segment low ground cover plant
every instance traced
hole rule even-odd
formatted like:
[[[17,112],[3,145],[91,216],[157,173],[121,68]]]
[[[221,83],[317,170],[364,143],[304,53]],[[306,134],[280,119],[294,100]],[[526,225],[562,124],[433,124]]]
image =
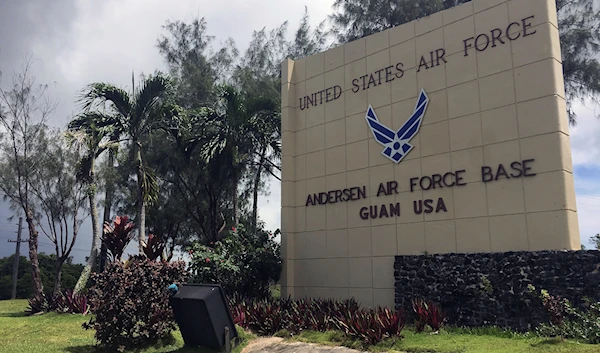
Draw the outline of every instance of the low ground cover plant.
[[[28,307],[25,312],[29,315],[42,314],[40,313],[52,312],[78,314],[87,315],[91,309],[87,295],[83,293],[76,294],[71,290],[64,290],[55,295],[49,294],[48,295],[44,294],[39,298],[31,298],[28,302]]]
[[[551,295],[547,290],[543,289],[538,291],[535,287],[530,285],[529,287],[530,291],[537,294],[548,314],[550,318],[550,323],[544,323],[537,327],[535,331],[541,336],[552,337],[559,337],[562,339],[574,339],[585,343],[596,344],[600,343],[600,302],[592,302],[588,299],[584,297],[584,309],[575,308],[567,299],[559,296]]]
[[[357,302],[352,299],[338,301],[317,299],[301,299],[295,300],[288,298],[278,300],[272,299],[264,299],[256,300],[235,296],[230,299],[230,306],[235,323],[260,335],[274,335],[283,336],[298,335],[305,331],[311,331],[324,332],[334,330],[343,332],[348,338],[359,341],[366,345],[374,345],[387,338],[402,338],[401,333],[405,326],[405,316],[403,312],[380,307],[373,309],[360,308]]]
[[[441,310],[438,305],[430,301],[427,301],[423,299],[414,299],[412,302],[412,306],[414,313],[415,318],[414,321],[415,329],[418,333],[423,332],[428,325],[433,331],[438,331],[444,324],[446,320],[445,316]]]

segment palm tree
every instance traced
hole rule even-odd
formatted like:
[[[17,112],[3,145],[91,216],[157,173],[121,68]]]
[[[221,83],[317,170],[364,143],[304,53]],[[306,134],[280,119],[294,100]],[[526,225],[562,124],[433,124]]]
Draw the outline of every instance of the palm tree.
[[[237,91],[234,87],[226,85],[221,88],[220,99],[215,114],[207,119],[207,124],[205,130],[205,142],[201,149],[201,154],[207,162],[216,161],[230,166],[232,178],[232,198],[234,218],[234,225],[239,225],[238,196],[238,185],[243,174],[252,159],[253,155],[257,149],[263,149],[259,142],[266,141],[265,137],[260,133],[270,129],[260,129],[266,117],[273,115],[277,108],[274,100],[260,97],[252,98]]]
[[[139,250],[142,251],[142,245],[145,241],[145,209],[146,203],[155,201],[158,196],[158,186],[156,178],[152,170],[144,164],[142,140],[150,132],[155,129],[160,121],[161,115],[172,90],[171,80],[162,74],[158,73],[143,80],[140,89],[133,87],[131,95],[122,89],[110,84],[102,83],[95,83],[91,84],[81,98],[83,105],[84,111],[89,111],[92,107],[97,106],[107,110],[110,114],[119,118],[118,127],[131,143],[132,153],[136,167],[137,185],[137,207],[136,222],[138,226],[139,244]]]
[[[115,188],[115,180],[111,177],[111,176],[105,175],[105,191],[104,208],[103,223],[111,223],[111,211],[113,203]],[[115,162],[115,158],[118,152],[119,144],[114,144],[108,151],[107,165],[110,172],[114,172]],[[107,258],[107,248],[105,243],[101,241],[101,246],[99,270],[103,271],[105,266],[105,262]],[[110,141],[119,141],[121,136],[122,129],[114,128],[110,137],[109,138]]]
[[[93,235],[92,245],[89,258],[74,288],[74,292],[77,293],[84,289],[91,272],[95,265],[97,260],[101,236],[101,231],[98,222],[98,212],[96,204],[96,192],[97,186],[95,172],[95,160],[107,149],[118,142],[111,139],[114,135],[114,130],[117,125],[118,119],[114,117],[95,112],[82,113],[76,117],[69,123],[67,131],[65,135],[71,144],[78,144],[86,150],[85,154],[78,164],[77,176],[77,180],[87,185],[87,191],[90,207]]]
[[[256,116],[253,125],[258,127],[258,132],[255,137],[255,142],[257,147],[254,152],[254,164],[256,169],[252,188],[253,194],[252,225],[252,229],[255,234],[257,226],[258,196],[262,176],[265,172],[279,180],[282,180],[277,176],[276,171],[281,171],[280,161],[281,159],[281,117],[277,109],[270,109],[264,111]]]

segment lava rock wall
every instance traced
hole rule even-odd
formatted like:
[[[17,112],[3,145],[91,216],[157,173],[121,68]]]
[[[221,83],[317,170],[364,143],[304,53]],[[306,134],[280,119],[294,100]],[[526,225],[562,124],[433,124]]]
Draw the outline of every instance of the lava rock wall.
[[[533,285],[537,290],[546,289],[552,295],[557,295],[568,299],[576,306],[582,305],[585,297],[600,302],[600,251],[593,250],[585,251],[550,251],[460,254],[444,254],[413,256],[396,256],[394,265],[395,287],[395,307],[410,312],[412,299],[417,298],[429,300],[439,304],[448,317],[448,323],[461,326],[500,326],[522,331],[528,330],[542,322],[546,322],[548,317],[537,296],[528,290],[528,285]]]

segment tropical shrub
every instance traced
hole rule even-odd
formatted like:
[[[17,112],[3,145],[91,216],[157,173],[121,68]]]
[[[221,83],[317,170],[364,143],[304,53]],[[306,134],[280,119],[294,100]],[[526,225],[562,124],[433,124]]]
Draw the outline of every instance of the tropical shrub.
[[[51,299],[49,300],[47,295],[44,293],[39,297],[34,297],[28,300],[28,307],[25,311],[26,314],[31,315],[48,312],[51,311],[52,306],[51,303]]]
[[[415,325],[415,330],[418,332],[423,332],[427,325],[434,331],[438,331],[443,325],[445,321],[445,316],[442,312],[438,305],[430,301],[429,302],[422,299],[412,299],[412,306],[415,317],[414,323]]]
[[[279,280],[282,267],[282,262],[280,254],[280,245],[272,239],[276,236],[260,228],[255,234],[250,234],[242,225],[237,228],[232,228],[228,235],[219,241],[205,245],[197,243],[191,246],[189,250],[191,258],[190,269],[196,283],[217,284],[221,285],[227,296],[231,296],[238,293],[246,297],[257,298],[266,298],[270,297],[269,285]]]
[[[550,323],[554,325],[560,325],[571,310],[569,301],[565,298],[558,296],[550,295],[548,291],[543,288],[540,292],[539,297],[541,301],[543,306],[550,318]],[[528,285],[528,289],[533,292],[535,291],[535,287],[532,284]]]
[[[415,317],[414,322],[416,332],[423,332],[426,327],[428,319],[428,315],[425,302],[422,300],[413,300],[412,303],[413,312],[415,313]]]
[[[400,333],[404,327],[405,323],[402,313],[398,311],[394,312],[386,308],[378,308],[375,310],[365,310],[363,309],[352,312],[344,312],[341,318],[334,318],[335,326],[351,338],[360,341],[368,345],[374,345],[386,338],[401,337]]]
[[[387,338],[401,338],[401,332],[405,325],[403,313],[399,311],[393,311],[387,308],[368,309],[360,309],[357,303],[353,299],[340,301],[313,299],[304,299],[294,300],[286,298],[280,300],[268,299],[245,299],[235,295],[230,301],[230,306],[235,323],[260,335],[296,335],[306,330],[323,332],[333,330],[341,331],[348,338],[359,341],[367,345],[373,345]]]
[[[89,291],[90,299],[95,317],[82,325],[86,329],[92,329],[96,330],[95,337],[106,349],[122,351],[129,347],[143,347],[169,337],[171,333],[176,327],[172,310],[169,303],[169,297],[168,286],[173,283],[179,285],[185,282],[189,275],[183,261],[169,263],[152,261],[144,256],[135,256],[124,262],[114,261],[108,264],[104,272],[92,275],[94,284]]]
[[[539,335],[547,337],[559,337],[569,339],[573,339],[592,344],[600,344],[600,302],[592,302],[588,299],[584,298],[584,309],[575,308],[567,299],[557,296],[551,295],[546,289],[540,289],[538,296],[550,318],[549,323],[544,323],[537,327],[536,331]],[[529,286],[530,291],[537,293],[535,287]]]
[[[69,289],[62,292],[53,299],[53,306],[55,311],[62,313],[66,313],[81,314],[86,315],[90,310],[90,306],[88,298],[86,294],[82,293],[76,293],[72,290]]]
[[[55,296],[44,294],[44,292],[40,298],[31,298],[28,302],[28,307],[25,312],[30,315],[54,311],[61,313],[81,314],[85,315],[89,313],[90,309],[88,298],[85,293],[74,293],[73,290],[65,290]]]
[[[149,260],[153,261],[164,255],[164,251],[166,244],[163,238],[159,236],[153,234],[149,234],[147,239],[142,245],[142,250],[144,254]]]
[[[134,235],[133,228],[134,230],[134,223],[130,221],[127,216],[116,216],[115,220],[111,223],[109,222],[105,222],[103,230],[103,236],[102,240],[105,245],[112,260],[120,260],[127,245],[133,239]]]

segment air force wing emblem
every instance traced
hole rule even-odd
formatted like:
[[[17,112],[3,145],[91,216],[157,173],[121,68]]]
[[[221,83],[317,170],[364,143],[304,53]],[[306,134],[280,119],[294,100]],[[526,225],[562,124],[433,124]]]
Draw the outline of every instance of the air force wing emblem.
[[[371,105],[369,105],[366,115],[367,122],[377,142],[384,146],[383,155],[396,163],[398,163],[415,147],[408,142],[418,133],[420,127],[427,107],[430,100],[422,88],[413,113],[407,121],[402,125],[398,131],[393,130],[380,123]]]

